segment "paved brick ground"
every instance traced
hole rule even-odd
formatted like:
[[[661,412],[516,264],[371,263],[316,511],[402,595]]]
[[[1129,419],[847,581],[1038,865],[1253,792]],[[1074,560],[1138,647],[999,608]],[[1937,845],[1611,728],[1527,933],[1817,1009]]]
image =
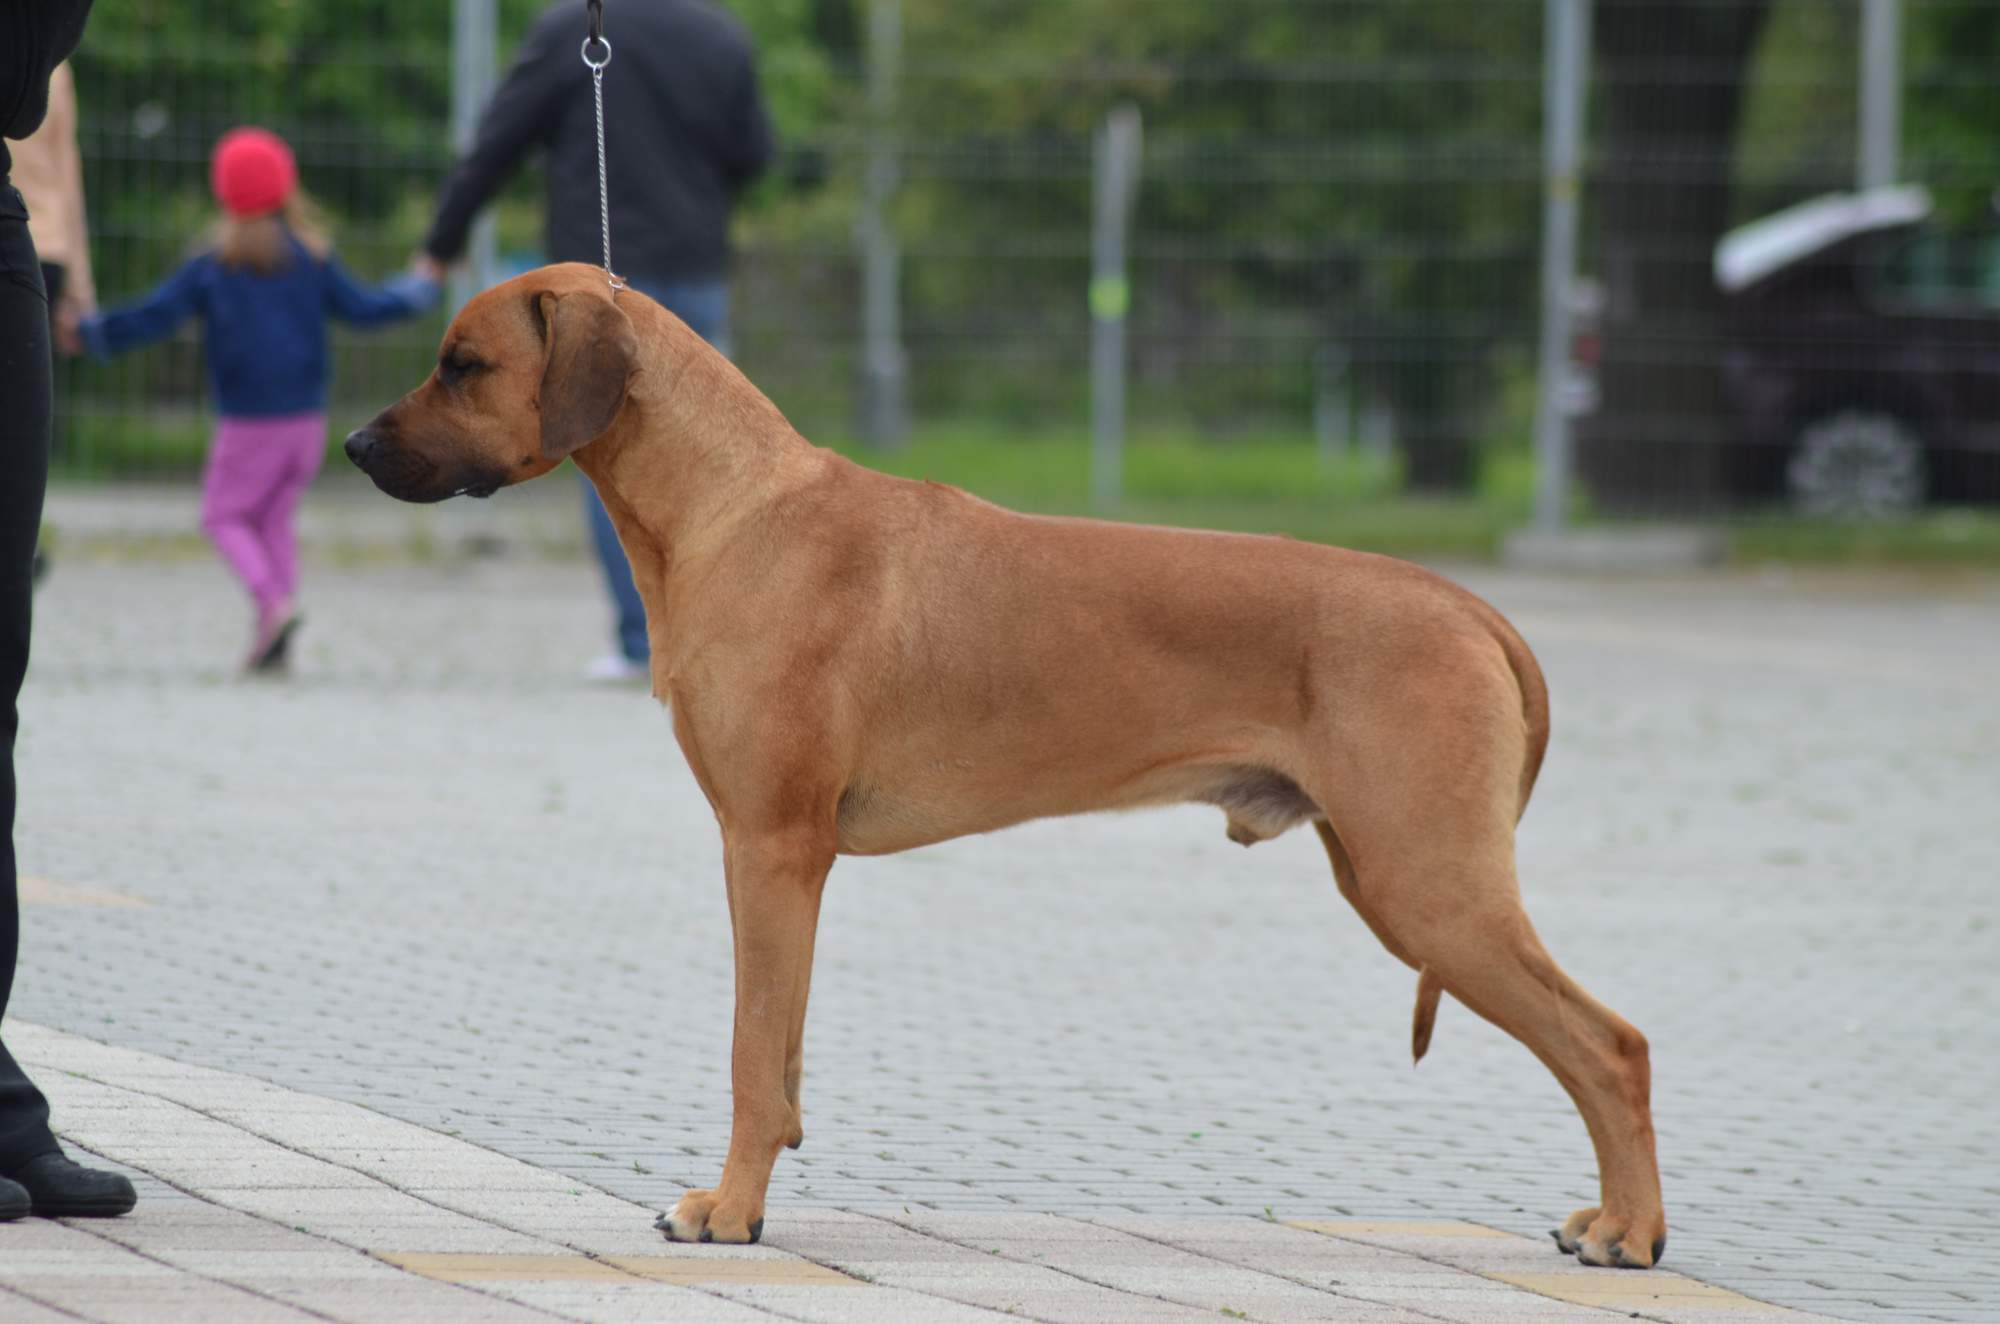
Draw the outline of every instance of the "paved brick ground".
[[[729,963],[716,831],[656,709],[639,693],[591,691],[571,679],[603,634],[595,585],[581,562],[313,567],[302,666],[289,684],[243,684],[230,675],[244,621],[232,587],[204,558],[62,564],[38,603],[38,656],[24,705],[22,856],[25,873],[144,899],[144,907],[31,904],[15,1011],[28,1020],[378,1108],[657,1207],[715,1176],[726,1141]],[[2000,1209],[1992,806],[2000,785],[2000,706],[1985,665],[2000,648],[2000,586],[1989,580],[1854,580],[1756,576],[1596,584],[1477,574],[1469,580],[1514,616],[1540,654],[1555,692],[1556,742],[1521,839],[1528,904],[1558,958],[1651,1035],[1675,1268],[1759,1296],[1846,1318],[1992,1319],[2000,1281],[1980,1239]],[[1272,1213],[1279,1219],[1449,1218],[1538,1234],[1594,1190],[1587,1140],[1553,1080],[1518,1047],[1448,1003],[1429,1060],[1413,1072],[1405,1048],[1412,981],[1341,904],[1310,833],[1244,851],[1224,841],[1219,814],[1192,810],[1049,823],[835,870],[822,930],[807,1059],[807,1146],[781,1160],[772,1190],[774,1234],[790,1206],[839,1207],[912,1218],[1013,1211],[1108,1217]]]
[[[664,1245],[645,1210],[577,1180],[351,1104],[13,1021],[14,1050],[46,1084],[73,1146],[96,1162],[124,1162],[141,1192],[141,1208],[119,1220],[25,1221],[0,1226],[0,1317],[12,1323],[63,1318],[94,1324],[236,1324],[314,1319],[344,1324],[524,1324],[561,1319],[589,1324],[963,1324],[1019,1317],[1047,1324],[1148,1324],[1233,1318],[1268,1324],[1585,1324],[1630,1316],[1664,1324],[1739,1324],[1746,1312],[1775,1324],[1808,1324],[1828,1317],[1776,1308],[1662,1269],[1643,1275],[1552,1261],[1543,1242],[1463,1222],[1317,1221],[1292,1225],[1261,1218],[908,1211],[884,1215],[794,1206],[760,1247]]]

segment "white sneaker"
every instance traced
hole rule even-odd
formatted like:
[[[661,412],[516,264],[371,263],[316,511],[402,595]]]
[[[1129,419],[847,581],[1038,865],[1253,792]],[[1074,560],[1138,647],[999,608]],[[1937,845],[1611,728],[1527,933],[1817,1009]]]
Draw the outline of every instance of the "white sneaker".
[[[583,671],[583,679],[591,683],[611,685],[630,684],[648,680],[651,676],[649,663],[635,661],[617,652],[603,654],[590,662]]]

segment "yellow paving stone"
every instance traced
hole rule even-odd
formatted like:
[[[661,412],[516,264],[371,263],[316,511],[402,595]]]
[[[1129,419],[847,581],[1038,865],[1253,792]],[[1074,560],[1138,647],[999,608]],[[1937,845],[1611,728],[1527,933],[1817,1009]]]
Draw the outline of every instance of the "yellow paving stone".
[[[108,908],[143,907],[150,905],[145,899],[107,890],[84,887],[33,876],[20,876],[18,882],[20,903],[31,905],[63,905]]]
[[[661,1256],[609,1256],[605,1261],[640,1277],[677,1284],[831,1285],[860,1286],[862,1281],[805,1259],[734,1259]]]
[[[1410,1237],[1511,1238],[1513,1234],[1480,1225],[1456,1221],[1336,1220],[1332,1221],[1289,1221],[1287,1226],[1335,1237],[1376,1237],[1383,1238]]]
[[[1605,1270],[1602,1274],[1485,1272],[1484,1276],[1554,1298],[1589,1306],[1630,1311],[1664,1306],[1695,1307],[1710,1310],[1773,1311],[1784,1309],[1719,1287],[1675,1275],[1614,1270]]]
[[[651,1256],[614,1256],[595,1259],[580,1255],[502,1254],[376,1251],[377,1258],[414,1274],[456,1284],[514,1282],[629,1281],[634,1278],[679,1285],[721,1284],[811,1286],[859,1286],[860,1280],[803,1259]]]
[[[608,1264],[579,1255],[498,1254],[403,1252],[374,1252],[383,1261],[425,1277],[461,1284],[506,1281],[538,1282],[559,1281],[623,1281],[632,1276]]]

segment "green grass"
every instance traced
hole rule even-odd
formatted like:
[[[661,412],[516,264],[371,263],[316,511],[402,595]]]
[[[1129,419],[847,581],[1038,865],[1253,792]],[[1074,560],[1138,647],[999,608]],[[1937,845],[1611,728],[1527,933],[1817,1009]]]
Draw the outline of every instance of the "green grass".
[[[1867,522],[1806,517],[1776,513],[1742,518],[1728,525],[1734,559],[1744,563],[1783,562],[1806,564],[1874,566],[1970,565],[2000,566],[2000,511],[1948,508],[1930,511],[1905,519]]]
[[[128,413],[112,413],[57,420],[57,434],[51,460],[51,478],[58,481],[87,481],[106,478],[178,477],[198,473],[210,440],[212,421],[193,411],[164,411],[150,416]]]
[[[1371,550],[1414,555],[1491,556],[1505,532],[1526,519],[1532,474],[1524,460],[1501,460],[1487,465],[1476,493],[1460,497],[1424,498],[1403,493],[1398,469],[1357,454],[1341,454],[1324,463],[1313,446],[1296,438],[1251,437],[1217,443],[1169,433],[1140,434],[1129,440],[1124,453],[1124,501],[1113,511],[1094,511],[1090,499],[1090,446],[1085,433],[1041,432],[1003,439],[976,427],[923,428],[903,449],[884,451],[838,442],[836,448],[872,468],[908,477],[936,479],[1009,507],[1050,514],[1106,514],[1127,520],[1259,532],[1273,532]]]
[[[1338,455],[1327,465],[1309,442],[1296,436],[1247,437],[1220,443],[1168,432],[1137,433],[1125,450],[1125,501],[1113,512],[1093,512],[1090,500],[1090,445],[1083,431],[1003,435],[987,427],[924,426],[902,450],[880,451],[841,441],[835,447],[872,468],[910,477],[933,478],[1019,510],[1061,514],[1105,513],[1124,520],[1258,532],[1270,532],[1403,556],[1492,558],[1506,534],[1526,524],[1533,506],[1533,458],[1522,450],[1488,451],[1473,492],[1452,496],[1418,496],[1402,491],[1399,469],[1354,453]],[[2000,509],[1949,508],[1897,520],[1865,521],[1817,519],[1775,511],[1723,521],[1734,562],[1882,567],[1937,565],[2000,567]],[[1590,519],[1587,502],[1578,500],[1571,515],[1582,524]]]
[[[58,435],[51,459],[51,479],[63,482],[190,480],[200,473],[212,436],[215,419],[192,409],[171,409],[146,414],[112,413],[58,421]],[[329,413],[327,449],[328,459],[337,458],[345,436],[369,414],[350,407]]]
[[[1090,442],[1084,430],[1009,432],[979,423],[922,426],[903,449],[883,451],[838,441],[836,448],[879,471],[946,482],[1015,509],[1052,514],[1096,514],[1153,523],[1274,533],[1417,558],[1491,558],[1508,532],[1526,524],[1532,506],[1533,459],[1521,449],[1490,449],[1472,493],[1420,497],[1405,492],[1397,465],[1346,452],[1323,460],[1311,442],[1297,435],[1252,435],[1221,442],[1165,429],[1135,431],[1125,447],[1125,498],[1115,511],[1093,511],[1090,495]],[[1809,518],[1777,512],[1739,517],[1725,522],[1735,562],[1870,566],[2000,566],[2000,509],[1939,509],[1903,520],[1863,522]],[[141,478],[193,482],[207,447],[211,422],[197,413],[162,413],[147,418],[124,414],[77,418],[56,454],[52,475],[60,481]],[[328,426],[330,455],[356,417],[341,415]],[[1584,521],[1589,513],[1580,501],[1573,514]]]

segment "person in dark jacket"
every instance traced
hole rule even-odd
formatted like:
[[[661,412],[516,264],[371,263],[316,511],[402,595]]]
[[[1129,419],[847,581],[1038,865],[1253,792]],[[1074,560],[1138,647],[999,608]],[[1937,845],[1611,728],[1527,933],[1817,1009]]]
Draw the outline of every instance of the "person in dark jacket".
[[[83,344],[100,358],[164,338],[191,316],[203,321],[205,358],[219,419],[203,474],[202,527],[251,595],[255,623],[245,669],[258,672],[282,671],[298,625],[295,513],[325,454],[329,360],[327,322],[335,318],[357,326],[375,326],[416,315],[436,302],[436,280],[410,273],[374,289],[355,280],[338,261],[309,201],[298,187],[295,159],[282,138],[247,125],[222,135],[211,160],[211,183],[222,212],[208,246],[137,303],[85,317],[77,328]]]
[[[31,610],[31,568],[47,479],[52,370],[47,299],[21,196],[8,181],[12,159],[3,139],[21,139],[34,131],[45,116],[51,71],[76,48],[88,14],[90,0],[0,0],[0,731],[4,731],[7,755],[0,763],[0,870],[6,895],[0,909],[0,1014],[4,1014],[13,983],[19,939],[18,885],[12,835],[16,795],[12,753],[19,720],[16,705],[28,658]],[[48,1103],[0,1043],[0,1221],[25,1216],[111,1216],[129,1211],[137,1201],[133,1187],[123,1175],[84,1167],[66,1158],[50,1129]]]
[[[765,169],[774,151],[773,134],[756,78],[752,43],[739,23],[707,0],[654,0],[611,8],[605,29],[614,57],[603,78],[612,261],[626,282],[665,305],[705,339],[728,352],[729,215],[740,192]],[[602,262],[596,134],[591,78],[581,59],[586,13],[572,0],[563,0],[542,13],[482,117],[473,146],[457,164],[443,189],[423,252],[440,265],[461,255],[473,217],[532,152],[547,151],[546,246],[548,261]],[[649,653],[643,607],[608,516],[586,479],[584,495],[594,545],[617,610],[617,651],[591,664],[590,677],[609,680],[644,677]]]

